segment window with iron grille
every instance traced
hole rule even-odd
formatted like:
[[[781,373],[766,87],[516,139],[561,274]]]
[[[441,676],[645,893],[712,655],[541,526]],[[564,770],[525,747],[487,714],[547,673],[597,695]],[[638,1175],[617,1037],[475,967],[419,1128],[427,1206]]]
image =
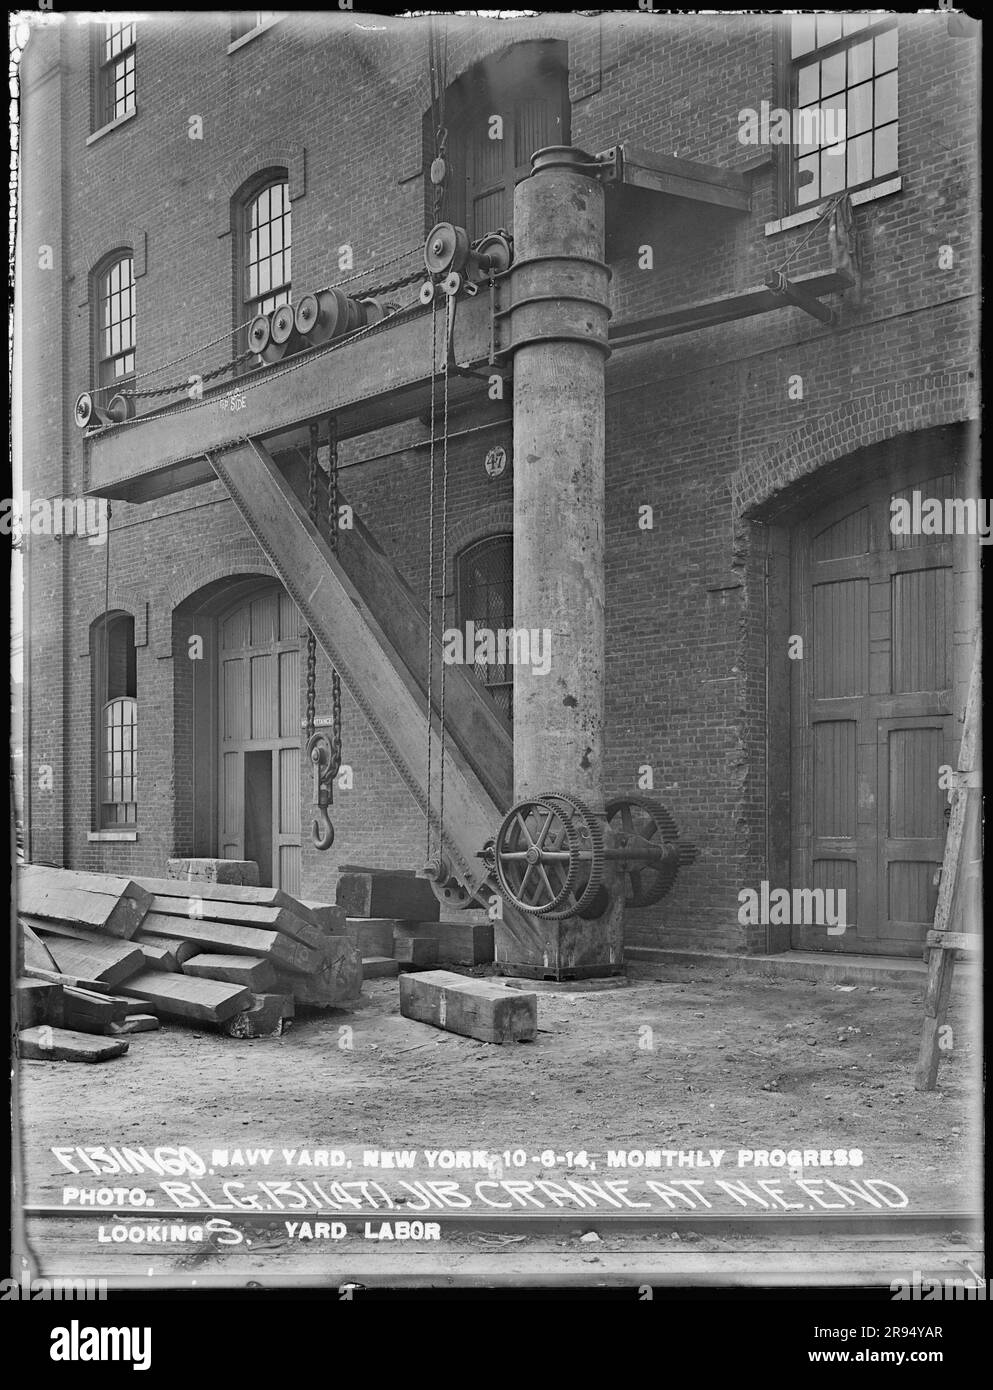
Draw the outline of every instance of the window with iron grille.
[[[116,256],[96,278],[97,302],[97,333],[98,381],[101,386],[111,386],[131,376],[135,369],[136,331],[136,306],[133,256],[128,254]]]
[[[467,547],[456,559],[457,626],[464,636],[467,624],[472,621],[477,629],[484,628],[495,634],[513,628],[513,538],[511,533],[488,538]],[[513,712],[513,667],[508,664],[476,664],[474,674],[487,689],[497,706],[511,719]]]
[[[291,300],[291,219],[289,185],[285,178],[270,182],[252,195],[244,205],[242,240],[243,278],[243,321],[267,312]]]
[[[133,20],[105,22],[98,31],[97,66],[97,129],[133,111],[136,105],[136,27]]]
[[[95,622],[91,631],[91,653],[93,669],[95,720],[95,760],[96,814],[98,829],[131,828],[137,823],[137,720],[135,632],[133,616],[124,613],[106,614]]]
[[[791,210],[798,210],[844,191],[860,188],[895,176],[898,166],[898,116],[897,27],[892,15],[875,22],[873,15],[828,13],[793,19],[790,28],[790,103],[794,124],[789,180]]]
[[[512,233],[515,185],[530,174],[530,156],[539,148],[570,143],[570,108],[568,94],[567,45],[558,41],[521,43],[478,63],[446,90],[443,117],[448,134],[446,163],[448,167],[442,218],[465,227],[473,240],[502,227]],[[428,164],[434,156],[435,133],[430,111],[425,118],[425,148]],[[428,183],[428,221],[433,226],[433,186]],[[503,128],[492,120],[498,115]]]

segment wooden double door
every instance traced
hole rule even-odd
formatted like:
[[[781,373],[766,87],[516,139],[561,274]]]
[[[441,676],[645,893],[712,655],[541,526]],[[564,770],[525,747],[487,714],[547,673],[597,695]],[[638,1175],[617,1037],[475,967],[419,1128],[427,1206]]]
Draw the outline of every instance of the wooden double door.
[[[256,860],[261,884],[298,894],[300,887],[301,849],[301,803],[300,616],[290,597],[275,586],[243,600],[220,617],[218,624],[218,852],[223,858]]]
[[[947,792],[940,786],[940,768],[955,763],[958,727],[954,718],[955,539],[943,536],[902,536],[891,532],[891,499],[913,495],[945,498],[954,492],[951,472],[896,489],[891,475],[847,494],[792,530],[791,632],[803,638],[803,658],[791,662],[791,886],[846,890],[848,926],[844,934],[830,935],[823,925],[791,925],[791,943],[794,948],[918,956],[935,908],[947,821]]]

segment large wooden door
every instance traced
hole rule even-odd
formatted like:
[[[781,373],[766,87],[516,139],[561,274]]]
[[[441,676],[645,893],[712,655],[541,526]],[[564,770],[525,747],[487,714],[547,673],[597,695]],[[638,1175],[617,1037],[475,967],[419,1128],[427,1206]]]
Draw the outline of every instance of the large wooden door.
[[[951,474],[927,479],[897,493],[885,478],[825,508],[793,531],[791,632],[804,637],[804,656],[792,664],[791,715],[791,872],[793,888],[845,889],[847,900],[847,931],[831,936],[824,925],[792,925],[791,944],[798,948],[918,956],[934,912],[946,826],[947,797],[939,783],[941,765],[954,763],[953,674],[953,539],[941,536],[895,536],[890,532],[891,498],[919,491],[930,498],[951,496],[954,482]]]
[[[301,845],[300,786],[300,675],[299,614],[286,592],[274,587],[242,601],[220,618],[218,647],[219,853],[223,858],[253,858],[259,863],[260,883],[299,893]]]

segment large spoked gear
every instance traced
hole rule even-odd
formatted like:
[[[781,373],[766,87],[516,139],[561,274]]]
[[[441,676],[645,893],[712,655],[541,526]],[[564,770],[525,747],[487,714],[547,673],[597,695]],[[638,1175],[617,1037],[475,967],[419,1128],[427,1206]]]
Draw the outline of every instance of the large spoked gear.
[[[516,804],[504,819],[497,833],[494,846],[495,871],[500,888],[507,901],[520,910],[536,916],[568,915],[571,910],[572,895],[580,874],[580,834],[573,824],[572,810],[537,799],[529,799]],[[563,914],[556,910],[563,906],[567,908]]]
[[[640,907],[652,905],[662,900],[672,888],[681,865],[695,856],[695,852],[678,845],[678,831],[672,815],[662,803],[648,797],[626,796],[610,800],[606,806],[607,823],[613,834],[612,851],[616,853],[625,888],[625,907]],[[633,849],[657,848],[658,859],[624,859],[623,852],[628,845]]]
[[[570,794],[560,793],[542,793],[542,799],[554,805],[559,805],[572,813],[573,823],[579,833],[581,860],[578,881],[573,890],[574,903],[569,910],[558,915],[581,914],[596,898],[602,885],[605,851],[604,827],[601,819],[597,818],[585,803]]]

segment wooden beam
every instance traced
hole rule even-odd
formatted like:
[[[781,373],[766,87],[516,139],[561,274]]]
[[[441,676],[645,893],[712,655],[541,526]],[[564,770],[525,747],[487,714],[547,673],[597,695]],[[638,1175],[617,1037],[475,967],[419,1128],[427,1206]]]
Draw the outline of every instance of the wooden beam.
[[[132,942],[121,942],[113,939],[79,940],[71,937],[52,935],[47,940],[61,973],[87,978],[104,983],[112,988],[145,968],[145,958],[140,948]]]
[[[246,1007],[251,1002],[251,991],[244,987],[207,979],[197,979],[181,974],[147,971],[128,981],[128,993],[154,1003],[158,1015],[212,1022],[222,1022]]]
[[[621,141],[600,158],[611,161],[603,166],[607,185],[635,187],[670,196],[741,212],[749,212],[751,207],[749,179],[735,171],[699,162],[661,154]]]
[[[146,920],[150,930],[160,936],[194,942],[204,949],[209,948],[225,953],[266,957],[286,969],[308,973],[320,969],[323,951],[294,940],[280,932],[257,927],[204,921],[150,913]],[[330,943],[336,938],[328,937]]]
[[[414,921],[437,921],[440,914],[440,904],[428,882],[415,876],[412,872],[408,875],[389,874],[384,876],[372,870],[365,873],[340,873],[336,888],[336,904],[343,908],[348,919],[394,919]]]
[[[335,413],[340,440],[418,415],[430,404],[432,312],[420,309],[384,321],[384,328],[341,346],[326,345],[207,391],[199,403],[183,400],[122,425],[105,427],[88,435],[90,494],[139,501],[164,496],[214,478],[204,454],[233,446],[246,436],[271,439],[315,419]],[[490,328],[488,293],[459,302],[454,339],[455,356],[462,365],[481,365],[489,360]],[[483,382],[452,375],[449,384],[449,407],[486,394]],[[244,407],[232,412],[227,402],[233,391],[245,402]]]
[[[943,947],[947,949],[974,952],[979,952],[981,948],[981,939],[978,933],[965,933],[948,931],[930,930],[926,936],[926,946],[931,947]]]
[[[187,961],[183,967],[183,973],[194,977],[209,978],[242,985],[256,992],[271,990],[276,983],[276,972],[271,962],[265,958],[221,954],[205,953]]]
[[[41,1026],[22,1030],[17,1036],[17,1053],[22,1059],[48,1061],[64,1061],[94,1063],[123,1055],[129,1050],[127,1041],[116,1038],[95,1037],[88,1034],[56,1027]]]
[[[490,981],[468,978],[448,971],[439,970],[415,974],[407,973],[400,977],[400,1011],[403,1016],[452,1032],[497,1044],[513,1041],[533,1041],[537,1034],[537,995]]]
[[[783,307],[783,297],[764,284],[731,294],[687,304],[641,320],[633,320],[611,324],[608,335],[612,349],[633,346],[773,311]],[[850,288],[855,280],[847,271],[833,270],[796,276],[789,282],[793,288],[813,297]]]

